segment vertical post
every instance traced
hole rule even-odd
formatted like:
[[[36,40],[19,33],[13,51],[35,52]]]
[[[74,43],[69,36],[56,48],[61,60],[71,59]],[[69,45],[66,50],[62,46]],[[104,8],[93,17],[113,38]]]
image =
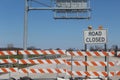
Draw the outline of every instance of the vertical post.
[[[85,44],[85,51],[87,51],[87,44]],[[87,61],[87,56],[85,56],[85,61]],[[87,71],[87,66],[85,66],[85,71]]]
[[[73,56],[71,54],[71,74],[72,72],[71,76],[71,80],[73,80],[73,76],[72,78],[73,74],[72,71],[73,73],[73,62],[72,64],[73,60]]]
[[[11,76],[11,72],[9,72],[9,80]],[[9,61],[10,57],[8,54],[8,59]],[[10,62],[9,64],[9,69],[10,67]]]
[[[104,46],[105,51],[107,51],[107,45],[105,43]],[[105,56],[105,62],[107,62],[107,56]],[[107,66],[105,66],[105,70],[107,73]]]
[[[24,50],[27,50],[27,38],[28,34],[27,36],[28,29],[27,31],[28,27],[28,0],[25,0],[25,5],[24,18],[24,33],[23,42],[23,46]]]
[[[27,50],[27,44],[28,32],[28,10],[29,12],[28,5],[28,0],[25,0],[25,5],[24,18],[24,32],[23,45],[23,49],[26,50]],[[24,56],[23,54],[23,58],[26,59],[29,57],[25,54]],[[29,76],[29,73],[26,75]],[[27,66],[28,68],[28,63]]]
[[[108,52],[106,57],[105,55],[105,62],[107,62],[107,66],[105,66],[105,71],[107,72],[108,76],[107,75],[107,80],[109,80],[109,56]],[[107,44],[104,44],[105,51],[107,51]]]

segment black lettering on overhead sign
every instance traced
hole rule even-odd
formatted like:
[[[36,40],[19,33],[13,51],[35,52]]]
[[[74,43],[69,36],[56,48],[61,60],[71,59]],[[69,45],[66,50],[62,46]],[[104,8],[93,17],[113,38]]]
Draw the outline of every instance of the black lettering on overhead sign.
[[[90,31],[88,34],[88,36],[101,36],[102,34],[102,32],[100,31]]]
[[[93,38],[89,37],[87,39],[86,37],[86,42],[92,43],[95,42],[93,43],[105,42],[105,38],[103,37],[91,37]]]

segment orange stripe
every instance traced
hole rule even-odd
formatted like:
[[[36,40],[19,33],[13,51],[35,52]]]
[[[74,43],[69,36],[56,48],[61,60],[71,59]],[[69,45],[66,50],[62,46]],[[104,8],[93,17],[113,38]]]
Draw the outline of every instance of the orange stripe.
[[[104,62],[100,61],[99,63],[103,66],[107,66]]]
[[[57,50],[59,53],[64,55],[65,53],[61,50]]]
[[[53,73],[54,72],[50,69],[47,69],[49,73]]]
[[[3,60],[4,63],[9,63],[8,60],[4,59]]]
[[[31,69],[29,70],[33,73],[35,73],[37,72],[33,69]]]
[[[19,60],[23,63],[21,64],[27,64],[27,62],[23,59]]]
[[[113,77],[115,75],[114,72],[110,72],[110,73]]]
[[[86,55],[88,56],[92,56],[90,52],[86,51]]]
[[[69,65],[71,65],[71,62],[65,62]]]
[[[27,55],[31,55],[30,54],[28,50],[24,50],[24,51]]]
[[[46,60],[46,62],[49,62],[47,63],[52,64],[51,60]]]
[[[109,62],[110,67],[111,66],[114,66],[114,63],[113,62]]]
[[[54,69],[58,72],[56,73],[62,73],[59,69]]]
[[[29,60],[31,64],[36,64],[33,60]]]
[[[55,59],[54,61],[58,64],[61,64],[59,60]]]
[[[4,73],[8,72],[6,68],[0,68]]]
[[[18,49],[18,54],[21,55],[22,55],[21,51],[19,50]]]
[[[108,56],[108,53],[104,51],[101,52],[106,56]]]
[[[35,50],[31,50],[36,54],[34,55],[39,55],[39,53]]]
[[[46,73],[42,70],[44,69],[37,69],[42,73]]]
[[[13,55],[11,51],[7,51],[8,55]]]
[[[93,61],[90,62],[95,66],[99,66]]]
[[[92,76],[88,73],[90,72],[85,72],[86,76]]]
[[[50,50],[48,51],[52,54],[57,54],[53,51],[55,50]]]
[[[40,64],[44,64],[42,60],[37,60]]]
[[[83,63],[85,66],[89,66],[89,64],[85,61],[83,61]]]
[[[71,56],[74,56],[75,55],[72,51],[68,51]]]
[[[100,56],[100,54],[96,51],[94,52],[96,56]]]
[[[78,71],[76,73],[80,76],[84,76]]]
[[[78,61],[74,61],[74,63],[78,66],[80,66],[80,63]]]
[[[96,76],[100,76],[97,72],[93,72],[94,75]]]
[[[17,63],[17,60],[15,59],[11,59],[11,60],[13,63]]]
[[[78,51],[77,52],[79,56],[83,56],[82,52]]]
[[[2,50],[1,52],[0,50],[0,55],[3,56],[5,55]]]
[[[41,51],[44,55],[48,54],[44,51],[46,50],[41,50]]]
[[[106,77],[109,75],[105,72],[102,72],[102,74]]]
[[[18,72],[13,68],[8,68],[13,72]]]
[[[118,76],[120,76],[120,71],[115,74]]]
[[[68,72],[72,77],[73,75],[72,71],[68,71]]]
[[[24,68],[22,69],[21,69],[24,73],[28,73],[28,71]]]
[[[110,52],[114,55],[115,55],[115,52],[113,51]]]

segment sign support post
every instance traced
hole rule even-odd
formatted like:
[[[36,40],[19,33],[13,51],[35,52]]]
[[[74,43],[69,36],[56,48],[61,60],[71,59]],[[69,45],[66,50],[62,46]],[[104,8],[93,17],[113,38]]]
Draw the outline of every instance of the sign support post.
[[[85,51],[87,51],[87,44],[85,44]],[[87,61],[87,56],[85,56],[85,61]],[[85,71],[87,71],[87,66],[85,66]]]
[[[86,52],[87,48],[87,44],[104,44],[104,51],[107,51],[107,43],[106,45],[107,41],[107,30],[103,30],[101,25],[100,27],[99,25],[99,29],[95,30],[92,30],[92,26],[88,26],[88,30],[85,30],[84,33],[84,39],[85,49]],[[107,62],[107,66],[105,66],[105,71],[106,71],[108,75],[107,74],[107,79],[109,80],[109,55],[107,52],[107,55],[105,57],[105,62]],[[87,61],[87,56],[85,56],[85,61]],[[87,71],[87,66],[85,66],[85,70]]]

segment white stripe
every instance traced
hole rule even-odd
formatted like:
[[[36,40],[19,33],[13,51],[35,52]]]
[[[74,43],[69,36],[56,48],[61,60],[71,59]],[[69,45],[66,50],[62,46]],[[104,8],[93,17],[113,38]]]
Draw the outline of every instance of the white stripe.
[[[39,54],[43,54],[44,53],[40,51],[42,50],[37,50],[35,51]]]
[[[98,52],[100,56],[106,56],[102,53],[104,52],[96,51]]]
[[[96,56],[95,52],[89,52],[92,56]]]

